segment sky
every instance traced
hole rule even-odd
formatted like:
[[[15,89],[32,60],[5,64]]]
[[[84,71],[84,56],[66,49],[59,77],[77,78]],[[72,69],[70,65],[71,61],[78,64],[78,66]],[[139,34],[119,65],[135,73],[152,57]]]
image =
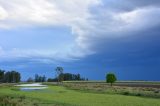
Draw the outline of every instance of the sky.
[[[116,74],[118,80],[149,80],[160,81],[160,7],[160,0],[9,0],[0,0],[0,68],[8,71],[13,70],[20,72],[22,76],[22,80],[26,80],[30,77],[34,77],[34,74],[45,75],[49,78],[55,78],[55,67],[60,66],[64,67],[64,72],[77,74],[78,73],[90,80],[104,80],[106,73],[112,72]]]

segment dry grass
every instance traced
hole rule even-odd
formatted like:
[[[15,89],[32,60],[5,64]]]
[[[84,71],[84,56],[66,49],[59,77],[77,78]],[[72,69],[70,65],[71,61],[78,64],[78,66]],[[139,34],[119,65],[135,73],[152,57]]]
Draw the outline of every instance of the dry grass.
[[[91,92],[102,93],[117,94],[129,95],[136,96],[150,97],[155,98],[160,98],[160,90],[159,88],[149,87],[135,87],[119,86],[113,86],[111,87],[110,85],[103,83],[73,83],[69,82],[71,83],[64,83],[64,86],[70,89],[77,90],[85,92]]]

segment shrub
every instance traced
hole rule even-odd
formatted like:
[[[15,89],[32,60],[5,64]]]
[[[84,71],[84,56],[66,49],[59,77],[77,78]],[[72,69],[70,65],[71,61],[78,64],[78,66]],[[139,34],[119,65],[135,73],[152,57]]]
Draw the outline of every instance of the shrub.
[[[129,93],[130,92],[127,91],[123,92],[123,95],[129,95]]]
[[[159,93],[159,90],[155,90],[154,93]]]

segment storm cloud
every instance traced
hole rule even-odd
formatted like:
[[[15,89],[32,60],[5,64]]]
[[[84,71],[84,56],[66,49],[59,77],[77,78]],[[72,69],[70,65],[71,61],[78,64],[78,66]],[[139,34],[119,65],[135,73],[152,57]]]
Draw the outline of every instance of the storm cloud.
[[[39,0],[35,1],[31,0],[16,0],[8,1],[0,0],[0,38],[3,42],[0,42],[0,59],[1,67],[14,68],[12,64],[17,64],[18,69],[24,69],[32,64],[61,65],[68,67],[69,71],[84,64],[85,70],[87,68],[90,70],[94,70],[95,66],[103,71],[101,74],[104,74],[105,64],[108,64],[109,69],[123,69],[123,67],[128,66],[128,69],[132,67],[137,66],[136,70],[144,69],[145,65],[149,65],[157,71],[160,65],[159,61],[160,57],[159,35],[160,21],[160,0],[87,0],[83,1],[77,0]],[[5,65],[9,63],[9,67]],[[71,67],[72,63],[75,67]],[[98,60],[99,64],[96,64]],[[136,74],[139,71],[135,71]]]

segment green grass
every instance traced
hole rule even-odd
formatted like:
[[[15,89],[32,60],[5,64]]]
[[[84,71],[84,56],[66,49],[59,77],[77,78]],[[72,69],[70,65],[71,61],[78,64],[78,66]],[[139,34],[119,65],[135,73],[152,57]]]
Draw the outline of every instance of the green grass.
[[[38,100],[37,99],[27,98],[24,96],[17,96],[7,95],[9,96],[5,95],[1,95],[0,98],[0,106],[62,106],[54,103],[50,103]]]
[[[16,88],[14,87],[10,87],[6,86],[4,87],[0,87],[0,96],[3,95],[17,96],[16,97],[24,96],[29,99],[34,100],[34,99],[46,103],[52,103],[57,104],[56,106],[62,105],[63,106],[102,106],[160,106],[160,99],[149,98],[145,98],[133,96],[129,96],[114,94],[105,94],[81,92],[74,90],[70,90],[64,87],[60,86],[49,86],[49,88],[41,91],[38,91],[28,92],[16,90]]]

